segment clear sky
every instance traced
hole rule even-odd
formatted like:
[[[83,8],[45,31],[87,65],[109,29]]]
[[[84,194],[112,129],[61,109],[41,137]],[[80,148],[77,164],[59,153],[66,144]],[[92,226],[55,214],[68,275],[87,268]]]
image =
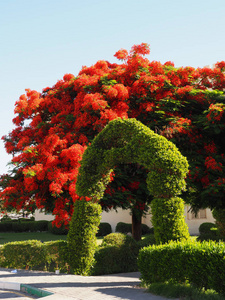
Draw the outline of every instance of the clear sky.
[[[201,67],[225,60],[225,0],[157,0],[37,0],[0,0],[0,137],[9,133],[13,127],[12,121],[15,102],[23,92],[27,88],[41,92],[43,88],[54,85],[66,73],[77,75],[83,65],[89,66],[101,59],[116,62],[114,56],[115,52],[122,48],[129,50],[134,44],[147,43],[151,45],[151,53],[148,58],[162,62],[173,61],[177,67],[184,66]],[[2,140],[0,146],[0,174],[7,172],[6,166],[10,159],[4,149]]]

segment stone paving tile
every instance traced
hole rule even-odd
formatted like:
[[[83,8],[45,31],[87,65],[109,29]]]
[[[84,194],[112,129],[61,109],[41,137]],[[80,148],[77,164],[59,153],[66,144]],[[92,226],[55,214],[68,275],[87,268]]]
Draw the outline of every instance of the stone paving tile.
[[[84,276],[65,274],[54,275],[54,273],[19,270],[17,273],[11,273],[10,270],[0,269],[0,281],[18,282],[22,284],[28,284],[34,287],[55,293],[54,295],[43,297],[47,300],[59,299],[64,300],[68,299],[79,300],[162,300],[167,298],[156,296],[146,292],[145,289],[139,288],[138,286],[140,282],[140,273],[137,272],[133,273],[128,273],[99,276]]]

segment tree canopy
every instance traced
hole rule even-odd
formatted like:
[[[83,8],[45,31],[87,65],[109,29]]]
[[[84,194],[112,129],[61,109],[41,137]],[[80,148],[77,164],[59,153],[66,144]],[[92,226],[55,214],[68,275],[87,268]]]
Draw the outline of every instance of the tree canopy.
[[[224,139],[225,117],[224,113],[225,103],[224,91],[225,87],[225,62],[217,62],[213,68],[206,67],[202,68],[182,67],[176,68],[172,62],[161,63],[156,61],[151,61],[143,56],[150,53],[149,44],[134,45],[130,52],[123,49],[119,50],[114,56],[122,62],[118,64],[105,61],[99,61],[91,67],[84,66],[76,77],[71,74],[67,74],[52,87],[47,87],[40,93],[36,91],[27,90],[15,104],[15,129],[3,138],[7,152],[13,154],[11,172],[1,176],[1,191],[0,195],[6,209],[24,209],[32,211],[37,208],[44,209],[51,211],[56,215],[56,224],[63,222],[68,223],[73,211],[73,204],[79,197],[76,192],[76,181],[82,156],[87,146],[102,129],[112,120],[119,118],[135,118],[157,133],[162,135],[176,144],[182,154],[188,158],[190,171],[186,179],[188,188],[185,199],[195,208],[208,207],[220,207],[225,208],[224,193],[225,184],[224,165],[225,140]],[[120,207],[138,211],[142,214],[147,208],[152,199],[145,184],[146,170],[136,165],[118,165],[114,172],[114,178],[108,187],[101,202],[103,209]]]

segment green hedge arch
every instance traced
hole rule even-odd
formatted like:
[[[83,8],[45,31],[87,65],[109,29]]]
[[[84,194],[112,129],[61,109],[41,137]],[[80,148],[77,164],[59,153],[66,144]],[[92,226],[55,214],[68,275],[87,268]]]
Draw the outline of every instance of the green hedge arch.
[[[153,222],[157,243],[164,242],[171,240],[187,239],[189,235],[187,226],[185,223],[182,209],[183,205],[182,199],[176,197],[184,190],[186,185],[185,180],[188,170],[188,163],[186,158],[182,155],[174,144],[162,136],[155,133],[150,129],[135,119],[123,119],[119,118],[109,122],[107,126],[96,136],[91,144],[84,152],[80,167],[76,185],[76,190],[79,196],[85,196],[92,197],[93,202],[98,202],[103,196],[107,185],[109,181],[110,174],[115,166],[120,163],[137,163],[149,170],[146,182],[149,190],[153,197],[152,205],[154,209]],[[163,214],[163,207],[166,202],[174,203],[171,207],[178,207],[169,213],[167,208]],[[159,207],[159,215],[157,212],[157,203],[162,200],[165,203]],[[165,239],[161,224],[168,231]],[[160,220],[156,219],[158,214]]]

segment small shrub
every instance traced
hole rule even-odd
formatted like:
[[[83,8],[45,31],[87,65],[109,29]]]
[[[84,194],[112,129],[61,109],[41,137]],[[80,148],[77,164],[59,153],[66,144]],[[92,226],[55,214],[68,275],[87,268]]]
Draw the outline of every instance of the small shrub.
[[[145,237],[139,241],[138,240],[138,244],[140,249],[144,247],[151,246],[149,245],[154,245],[156,243],[155,238],[153,234],[151,234]]]
[[[212,228],[213,229],[216,229],[217,228],[215,224],[214,223],[206,222],[204,223],[202,223],[199,227],[199,231],[200,235],[204,234],[208,234],[211,233]]]
[[[55,226],[52,222],[49,222],[48,225],[48,231],[53,234],[58,235],[67,235],[68,233],[68,228],[64,228],[66,227],[63,225],[59,228]]]
[[[198,236],[197,241],[201,241],[199,242],[206,241],[218,241],[222,239],[220,235],[216,225],[214,223],[206,222],[207,223],[202,223],[199,227],[199,231],[200,235]]]
[[[136,241],[131,237],[121,233],[111,233],[103,238],[103,241],[100,247],[96,250],[95,255],[95,263],[92,272],[93,275],[110,274],[115,273],[130,272],[137,271],[137,265],[138,245]]]
[[[175,283],[183,283],[187,281],[191,284],[199,289],[214,289],[217,293],[225,294],[225,243],[207,242],[201,242],[203,243],[187,241],[185,242],[171,242],[168,244],[146,247],[140,250],[138,258],[138,266],[141,273],[142,282],[148,285],[153,283],[169,281]]]
[[[14,242],[8,243],[2,246],[2,252],[4,256],[4,261],[3,266],[9,268],[17,268],[24,269],[29,267],[31,269],[39,265],[44,265],[46,261],[46,253],[42,243],[40,241],[32,240],[30,241]]]
[[[199,236],[197,239],[197,241],[208,241],[210,240],[217,241],[221,240],[221,238],[218,231],[217,226],[213,223],[207,222],[200,224],[199,231],[200,235]]]
[[[99,228],[97,234],[97,236],[105,236],[111,233],[112,233],[112,228],[110,224],[106,222],[101,223],[99,224]]]
[[[115,231],[118,232],[126,234],[130,232],[131,234],[132,232],[132,224],[128,223],[121,222],[117,223]],[[142,235],[149,234],[149,233],[153,233],[153,228],[151,228],[145,224],[140,225],[142,226]]]
[[[124,223],[125,222],[121,222],[117,223],[115,230],[117,232],[123,233],[126,234],[130,232],[131,234],[132,232],[132,224]]]

